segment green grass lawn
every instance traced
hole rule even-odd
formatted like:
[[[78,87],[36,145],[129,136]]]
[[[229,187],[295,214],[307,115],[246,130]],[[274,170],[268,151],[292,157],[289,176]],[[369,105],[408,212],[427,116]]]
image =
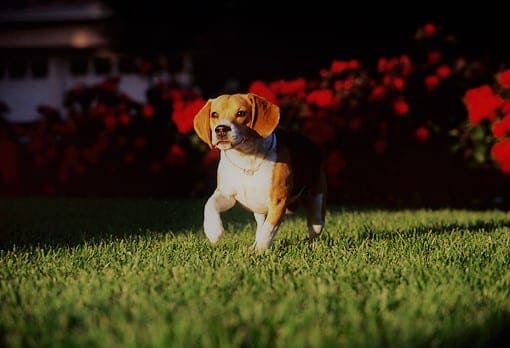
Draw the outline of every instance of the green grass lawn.
[[[304,217],[299,214],[287,217],[269,253],[257,254],[250,251],[255,227],[252,215],[238,207],[223,215],[227,232],[218,245],[210,245],[201,229],[203,200],[167,201],[145,200],[43,199],[4,199],[0,200],[0,345],[11,347],[295,347],[398,347],[499,346],[507,339],[510,326],[510,221],[508,213],[498,211],[430,210],[362,210],[333,207],[328,211],[326,229],[320,241],[308,245]]]

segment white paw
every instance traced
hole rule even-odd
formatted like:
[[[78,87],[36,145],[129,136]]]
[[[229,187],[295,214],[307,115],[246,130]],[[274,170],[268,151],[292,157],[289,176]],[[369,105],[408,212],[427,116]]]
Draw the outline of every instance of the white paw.
[[[255,241],[251,248],[254,251],[260,253],[268,250],[270,246],[270,243],[262,243]]]
[[[211,243],[217,243],[221,238],[224,232],[224,230],[222,226],[213,226],[215,227],[209,226],[205,226],[204,224],[204,231],[207,237]]]
[[[309,234],[309,239],[312,240],[313,240],[320,236],[321,232],[322,232],[323,226],[322,224],[310,224],[309,226],[308,224]]]

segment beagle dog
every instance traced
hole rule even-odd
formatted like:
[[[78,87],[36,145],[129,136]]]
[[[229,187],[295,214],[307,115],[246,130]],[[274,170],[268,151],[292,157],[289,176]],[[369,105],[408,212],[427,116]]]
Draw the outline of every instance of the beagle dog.
[[[203,224],[205,234],[212,243],[218,242],[224,233],[224,229],[220,214],[234,206],[236,202],[253,212],[257,226],[253,250],[264,251],[270,247],[285,213],[294,211],[298,206],[302,206],[306,212],[309,239],[313,240],[321,234],[325,221],[327,186],[319,152],[312,142],[304,136],[277,128],[280,117],[280,111],[278,106],[255,94],[242,94],[222,95],[214,99],[209,99],[194,118],[194,128],[198,136],[212,148],[218,148],[221,152],[217,173],[217,188],[205,203]]]

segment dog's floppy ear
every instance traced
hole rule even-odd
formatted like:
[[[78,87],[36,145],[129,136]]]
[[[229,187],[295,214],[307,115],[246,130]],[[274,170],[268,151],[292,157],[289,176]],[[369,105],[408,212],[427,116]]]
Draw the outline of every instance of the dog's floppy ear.
[[[252,93],[248,93],[248,98],[252,104],[252,120],[249,126],[256,131],[261,137],[265,138],[271,134],[277,126],[279,122],[280,116],[280,110],[278,106],[270,102],[264,98]]]
[[[199,138],[209,145],[210,148],[212,148],[211,132],[210,125],[210,118],[211,98],[206,103],[194,117],[194,128]]]

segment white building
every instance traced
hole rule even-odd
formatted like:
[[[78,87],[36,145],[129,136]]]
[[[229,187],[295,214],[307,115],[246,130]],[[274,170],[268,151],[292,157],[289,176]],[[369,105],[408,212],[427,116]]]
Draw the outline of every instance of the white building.
[[[185,54],[179,57],[179,67],[170,73],[162,68],[156,76],[143,76],[136,71],[141,58],[132,55],[128,56],[112,50],[110,40],[107,34],[113,15],[112,11],[99,2],[85,0],[68,3],[64,1],[40,1],[41,5],[12,9],[0,9],[0,100],[8,105],[10,111],[6,116],[7,120],[13,122],[28,122],[39,118],[36,107],[43,105],[61,108],[65,91],[81,84],[90,85],[101,81],[110,76],[120,76],[120,89],[134,99],[141,102],[145,101],[145,92],[154,79],[172,79],[184,86],[190,86],[192,82],[192,69],[191,58]],[[167,57],[161,55],[159,59],[164,67]]]

